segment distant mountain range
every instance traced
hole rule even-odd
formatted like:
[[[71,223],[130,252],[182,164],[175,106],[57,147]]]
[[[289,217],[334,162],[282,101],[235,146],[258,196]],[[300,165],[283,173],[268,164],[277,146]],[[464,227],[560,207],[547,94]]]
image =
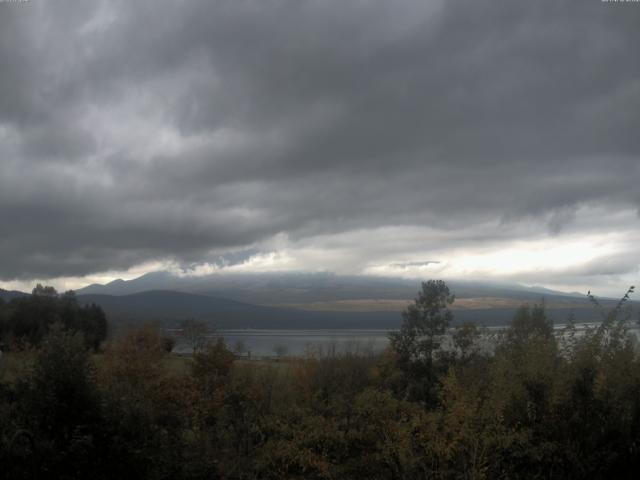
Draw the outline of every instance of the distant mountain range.
[[[401,312],[416,295],[420,287],[420,281],[395,278],[360,276],[344,276],[327,273],[279,273],[217,274],[199,277],[178,276],[167,272],[153,272],[129,281],[119,279],[104,285],[94,284],[75,291],[81,303],[95,303],[103,307],[110,319],[115,322],[155,320],[174,325],[185,318],[194,318],[209,322],[218,328],[269,328],[273,329],[352,328],[397,328],[401,322]],[[452,308],[457,322],[472,321],[489,326],[505,324],[511,319],[517,307],[524,303],[538,303],[544,298],[549,315],[557,322],[564,322],[572,312],[579,321],[591,321],[599,319],[599,312],[591,305],[586,296],[573,293],[569,294],[540,287],[530,287],[507,283],[450,281],[448,285],[457,298]],[[0,297],[7,299],[26,294],[0,290]],[[611,307],[615,301],[604,299],[603,306]]]
[[[413,280],[389,277],[365,276],[348,276],[329,273],[249,273],[215,274],[197,277],[181,276],[162,271],[149,273],[137,278],[127,281],[119,279],[106,284],[93,284],[76,291],[78,295],[91,294],[125,295],[152,290],[170,290],[216,296],[254,304],[291,304],[343,300],[382,299],[409,300],[415,297],[420,287],[420,280]],[[569,294],[540,287],[528,287],[513,283],[452,281],[447,283],[458,298],[479,298],[490,297],[515,299],[529,301],[537,301],[544,297],[580,298],[585,299],[584,295],[573,293]]]
[[[346,276],[329,273],[252,273],[214,274],[200,277],[180,276],[167,272],[153,272],[128,281],[119,279],[104,285],[94,284],[77,291],[80,298],[100,304],[113,316],[124,317],[172,319],[181,316],[208,319],[224,328],[237,327],[265,328],[396,328],[401,322],[400,313],[416,295],[420,287],[420,280],[366,276]],[[544,298],[549,314],[561,323],[572,312],[583,321],[597,320],[599,314],[592,306],[585,295],[555,291],[541,287],[528,287],[513,283],[456,281],[449,281],[449,286],[457,299],[453,306],[457,321],[474,321],[487,325],[499,325],[507,323],[522,303],[538,303]],[[611,301],[603,300],[604,305],[611,305]]]
[[[15,298],[17,298],[29,295],[29,294],[22,292],[13,290],[11,291],[5,290],[0,288],[0,298],[5,301],[9,301]]]

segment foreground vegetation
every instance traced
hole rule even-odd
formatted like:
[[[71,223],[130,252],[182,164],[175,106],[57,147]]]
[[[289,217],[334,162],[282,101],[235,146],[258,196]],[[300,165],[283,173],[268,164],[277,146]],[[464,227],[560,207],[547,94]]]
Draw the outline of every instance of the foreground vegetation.
[[[557,336],[543,306],[522,307],[490,353],[480,348],[480,336],[474,325],[461,326],[453,334],[453,347],[443,348],[443,336],[453,317],[448,307],[454,300],[443,281],[427,281],[415,302],[404,313],[403,329],[391,336],[391,346],[385,353],[331,352],[288,361],[286,369],[265,363],[238,361],[221,340],[198,348],[192,359],[179,359],[168,352],[166,340],[158,329],[147,326],[123,332],[103,345],[99,354],[91,354],[92,343],[72,325],[53,321],[34,345],[4,356],[0,370],[0,458],[6,478],[296,479],[571,478],[633,477],[640,464],[640,360],[634,337],[628,333],[630,314],[626,308],[627,294],[612,312],[603,312],[602,324],[581,334],[571,325]],[[7,373],[6,359],[20,355],[31,359],[26,367]]]

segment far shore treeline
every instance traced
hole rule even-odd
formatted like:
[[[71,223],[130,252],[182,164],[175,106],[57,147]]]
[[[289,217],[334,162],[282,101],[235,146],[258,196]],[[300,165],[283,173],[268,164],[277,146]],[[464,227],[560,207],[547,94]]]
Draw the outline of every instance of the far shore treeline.
[[[633,286],[612,309],[603,308],[594,296],[588,296],[602,317],[599,324],[577,331],[573,318],[561,332],[556,331],[543,305],[521,305],[506,330],[495,333],[494,349],[482,348],[482,332],[471,322],[452,327],[454,295],[442,280],[424,282],[414,302],[403,311],[401,330],[389,334],[390,345],[382,354],[369,351],[334,351],[268,360],[247,359],[230,350],[223,340],[200,335],[197,322],[187,323],[182,334],[192,337],[193,356],[174,355],[162,330],[150,324],[128,326],[109,336],[104,312],[96,305],[79,305],[73,293],[58,294],[53,288],[37,285],[32,295],[0,302],[0,339],[4,352],[0,357],[0,477],[14,479],[337,479],[431,479],[636,478],[640,463],[640,349],[629,329],[634,319],[629,300]]]
[[[0,339],[5,346],[19,347],[29,345],[36,346],[40,344],[53,325],[57,323],[64,329],[82,334],[85,345],[95,351],[106,338],[108,329],[106,316],[102,309],[94,303],[79,305],[73,290],[60,295],[53,287],[38,284],[33,290],[31,295],[21,295],[6,303],[0,297]]]

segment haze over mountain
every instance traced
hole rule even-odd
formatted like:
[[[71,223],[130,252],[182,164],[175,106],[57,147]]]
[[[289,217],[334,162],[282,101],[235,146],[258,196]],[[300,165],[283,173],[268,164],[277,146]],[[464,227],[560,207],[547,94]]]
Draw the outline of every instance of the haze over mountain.
[[[171,290],[217,296],[257,304],[281,304],[349,300],[383,299],[406,300],[412,299],[420,287],[420,280],[392,277],[341,275],[326,272],[318,273],[291,272],[259,273],[214,274],[195,277],[178,275],[168,272],[160,271],[146,274],[128,281],[118,279],[106,284],[93,284],[75,291],[79,294],[95,294],[124,295],[153,290]],[[514,283],[500,282],[458,281],[454,280],[447,283],[459,299],[480,298],[500,298],[526,301],[531,300],[539,300],[542,296],[563,298],[567,297],[585,299],[584,295],[577,293],[567,293],[539,287],[529,287]]]

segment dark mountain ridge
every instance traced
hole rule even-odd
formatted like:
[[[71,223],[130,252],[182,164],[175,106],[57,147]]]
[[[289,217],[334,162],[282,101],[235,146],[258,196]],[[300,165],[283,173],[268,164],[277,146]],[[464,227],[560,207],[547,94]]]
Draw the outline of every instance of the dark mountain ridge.
[[[5,301],[9,301],[15,298],[19,298],[22,297],[30,295],[28,294],[20,291],[12,290],[5,290],[0,288],[0,298]]]
[[[95,294],[77,295],[80,303],[95,303],[101,306],[112,321],[158,321],[170,325],[177,325],[182,319],[193,318],[207,322],[216,328],[225,329],[251,328],[258,329],[314,329],[329,328],[333,329],[366,328],[396,328],[400,323],[400,316],[393,312],[313,312],[256,305],[204,295],[162,290],[155,290],[122,296]]]

